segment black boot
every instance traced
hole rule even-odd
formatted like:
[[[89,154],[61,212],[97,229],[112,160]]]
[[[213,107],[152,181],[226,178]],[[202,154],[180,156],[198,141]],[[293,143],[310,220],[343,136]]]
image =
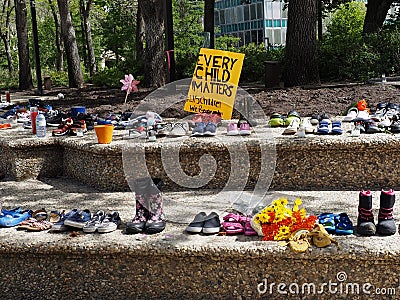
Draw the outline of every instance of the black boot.
[[[370,191],[365,191],[361,190],[359,194],[358,218],[357,221],[357,233],[361,235],[371,236],[376,234],[376,228],[374,223],[374,219],[372,211],[372,195]]]
[[[148,188],[151,184],[151,178],[147,177],[145,178],[140,178],[135,181],[135,191],[136,209],[136,213],[134,217],[131,222],[127,223],[126,232],[133,234],[140,233],[144,231],[145,225],[149,216],[148,208],[146,207],[147,201]]]
[[[396,232],[396,227],[393,216],[393,208],[395,201],[395,193],[393,189],[391,189],[388,191],[381,190],[380,201],[380,208],[378,218],[377,233],[381,235],[394,235]]]
[[[165,229],[166,223],[164,217],[163,207],[162,186],[163,183],[161,179],[157,178],[152,180],[149,188],[148,199],[148,205],[149,217],[145,225],[145,231],[150,234],[159,233]]]

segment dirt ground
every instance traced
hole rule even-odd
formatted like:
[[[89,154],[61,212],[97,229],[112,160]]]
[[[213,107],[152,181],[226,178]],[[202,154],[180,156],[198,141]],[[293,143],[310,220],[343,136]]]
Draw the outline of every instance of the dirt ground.
[[[332,116],[343,114],[347,107],[353,103],[361,99],[367,100],[368,105],[373,112],[377,104],[381,102],[391,102],[398,103],[400,98],[400,88],[394,82],[391,84],[336,84],[305,88],[300,87],[281,89],[266,89],[261,85],[252,85],[240,86],[245,90],[258,102],[267,116],[274,112],[278,112],[284,114],[293,109],[300,113],[303,116],[308,116],[315,112],[319,113],[325,112]],[[116,112],[133,111],[141,100],[154,91],[139,86],[139,92],[131,93],[128,97],[127,104],[124,104],[125,92],[117,88],[107,88],[88,85],[80,89],[60,88],[54,87],[49,91],[45,91],[44,94],[49,96],[63,93],[65,99],[52,101],[52,105],[55,109],[68,110],[71,106],[82,105],[86,107],[88,113],[97,114],[102,115],[109,112]],[[165,117],[178,117],[182,114],[186,114],[182,111],[183,101],[181,107],[179,102],[174,108],[166,110],[162,115]]]

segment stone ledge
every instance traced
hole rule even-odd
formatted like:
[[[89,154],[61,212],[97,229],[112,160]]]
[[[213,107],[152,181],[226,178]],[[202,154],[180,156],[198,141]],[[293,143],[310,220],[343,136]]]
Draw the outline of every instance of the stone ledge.
[[[314,247],[304,254],[297,254],[275,242],[262,242],[259,237],[190,235],[184,232],[185,227],[199,211],[215,211],[222,217],[231,206],[230,199],[217,191],[164,192],[164,207],[167,218],[167,226],[164,232],[156,235],[125,235],[122,228],[107,234],[81,234],[72,238],[69,233],[25,232],[10,228],[0,228],[0,287],[3,299],[40,299],[54,297],[58,299],[70,299],[72,294],[77,299],[95,299],[99,298],[122,299],[222,299],[287,299],[288,295],[280,295],[276,286],[281,283],[293,286],[311,283],[320,289],[323,284],[336,283],[357,284],[360,288],[367,283],[376,288],[395,289],[396,295],[400,294],[399,270],[400,238],[397,232],[394,236],[384,237],[334,236],[344,250],[339,251],[335,246],[319,249]],[[130,220],[134,213],[134,195],[130,192],[104,192],[79,184],[67,178],[40,180],[28,180],[21,182],[3,181],[1,188],[5,207],[24,207],[54,209],[88,208],[91,212],[101,209],[119,211],[124,224]],[[309,215],[324,212],[347,212],[352,220],[356,219],[358,191],[338,191],[288,192],[284,191],[279,193],[290,199],[300,196]],[[330,293],[326,288],[323,294],[293,295],[294,299],[397,299],[393,294],[382,296],[346,293]],[[373,210],[376,217],[379,204],[379,191],[373,191]],[[266,280],[267,288],[272,288],[272,292],[259,293],[257,286],[263,292]],[[399,211],[399,203],[395,203],[395,212]],[[340,274],[348,278],[338,280]]]
[[[396,188],[400,187],[397,179],[400,175],[400,169],[395,167],[400,164],[400,136],[387,134],[364,135],[355,138],[345,134],[341,136],[321,136],[315,135],[299,138],[281,135],[282,129],[271,129],[260,126],[256,128],[256,133],[249,137],[229,137],[224,134],[222,127],[220,134],[212,138],[163,138],[151,143],[140,140],[122,140],[125,131],[115,131],[113,143],[106,145],[98,145],[93,132],[88,133],[84,139],[74,138],[56,138],[50,137],[39,140],[24,132],[17,132],[13,129],[0,134],[0,169],[9,179],[21,179],[65,175],[96,187],[117,190],[129,190],[129,184],[134,178],[148,175],[164,178],[166,190],[178,190],[187,189],[191,185],[178,184],[180,179],[171,178],[171,170],[187,180],[184,175],[199,177],[215,169],[215,176],[210,180],[205,180],[203,186],[207,189],[224,189],[229,179],[231,186],[243,186],[247,189],[253,189],[258,182],[260,186],[277,190],[345,189],[378,188],[385,186]],[[199,161],[205,164],[202,171],[198,160],[206,158],[205,153],[213,156],[214,160]],[[170,168],[163,163],[169,156],[173,157]],[[248,154],[249,160],[245,159]]]

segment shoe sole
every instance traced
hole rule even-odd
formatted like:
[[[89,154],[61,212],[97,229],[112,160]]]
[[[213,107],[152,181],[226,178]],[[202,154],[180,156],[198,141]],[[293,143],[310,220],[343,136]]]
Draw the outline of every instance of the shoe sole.
[[[88,228],[83,227],[83,232],[88,233],[94,233],[95,232],[97,228],[96,227],[94,228],[90,228],[92,227]]]
[[[188,226],[186,229],[187,232],[194,233],[200,233],[203,229],[203,227],[192,227]]]
[[[202,232],[205,234],[212,234],[219,233],[220,230],[219,226],[218,228],[214,227],[216,228],[209,227],[211,228],[203,228]]]
[[[67,220],[65,220],[64,225],[77,228],[83,229],[83,226],[84,228],[86,222],[78,222]]]
[[[228,134],[226,135],[231,136],[235,136],[239,135],[239,132],[237,131],[231,131],[226,133]]]
[[[106,227],[98,227],[97,230],[99,233],[107,233],[115,231],[117,228],[118,230],[118,226],[108,226]]]

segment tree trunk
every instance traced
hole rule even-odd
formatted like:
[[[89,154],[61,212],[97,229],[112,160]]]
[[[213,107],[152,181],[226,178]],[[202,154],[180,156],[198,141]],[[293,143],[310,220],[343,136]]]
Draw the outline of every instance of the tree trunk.
[[[27,11],[26,0],[15,0],[16,16],[16,23],[18,46],[19,68],[19,89],[24,90],[32,89],[33,87],[31,68],[29,57],[29,42],[28,38],[27,15]]]
[[[163,0],[140,0],[145,31],[145,73],[144,75],[146,84],[151,87],[159,87],[164,85],[166,80],[165,77],[166,75],[164,63],[164,31],[163,8]]]
[[[55,36],[57,53],[56,64],[56,70],[59,71],[63,71],[63,44],[61,36],[60,24],[58,19],[58,15],[54,4],[52,0],[48,0],[51,9],[55,27]]]
[[[210,40],[209,47],[210,49],[214,49],[214,12],[215,0],[205,0],[204,5],[204,32],[210,34]]]
[[[95,74],[97,70],[96,69],[96,63],[93,45],[91,31],[91,26],[89,18],[91,8],[92,0],[88,0],[88,1],[85,8],[85,4],[84,0],[82,0],[82,9],[83,25],[85,34],[86,42],[87,53],[88,57],[89,71],[91,76]]]
[[[317,0],[297,0],[295,1],[289,1],[288,12],[288,23],[286,39],[286,50],[284,74],[284,82],[287,87],[309,84],[320,84],[317,56],[316,25],[317,19]]]
[[[79,88],[83,86],[83,78],[82,71],[80,65],[80,59],[76,39],[75,31],[72,22],[69,6],[69,0],[58,0],[58,6],[60,15],[61,27],[61,31],[64,43],[66,54],[68,69],[69,87],[77,87]]]
[[[9,36],[6,34],[1,33],[1,38],[3,41],[5,49],[7,60],[8,67],[8,71],[10,76],[13,76],[15,71],[14,66],[12,60],[10,44]]]
[[[136,60],[141,60],[144,56],[144,23],[142,14],[141,3],[143,3],[143,1],[138,1],[137,17],[136,22]]]
[[[363,31],[364,34],[371,33],[375,33],[379,31],[382,27],[389,9],[394,1],[395,0],[369,0],[367,5],[366,3],[367,9],[366,14],[364,22]]]
[[[14,66],[12,60],[10,42],[10,17],[11,13],[15,7],[11,6],[11,0],[7,0],[3,2],[3,3],[1,15],[6,20],[2,20],[2,25],[3,23],[4,28],[0,28],[0,36],[3,41],[5,49],[7,59],[8,69],[10,76],[13,76],[15,71]]]

